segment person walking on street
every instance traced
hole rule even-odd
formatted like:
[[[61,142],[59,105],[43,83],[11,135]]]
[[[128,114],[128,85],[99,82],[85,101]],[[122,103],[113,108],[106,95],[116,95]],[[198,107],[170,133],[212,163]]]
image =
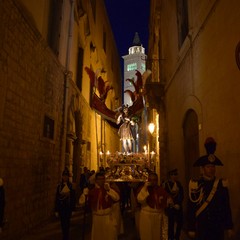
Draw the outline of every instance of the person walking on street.
[[[86,167],[83,168],[83,172],[82,174],[81,172],[79,185],[80,189],[80,194],[84,193],[83,192],[83,189],[88,187],[89,185],[89,180],[90,174],[89,176],[88,168]]]
[[[79,199],[79,204],[83,206],[86,202],[92,212],[92,221],[91,240],[102,240],[100,239],[109,240],[117,240],[118,236],[117,226],[117,220],[115,215],[112,210],[112,207],[115,202],[119,201],[120,197],[117,191],[110,187],[109,183],[105,182],[105,172],[97,172],[95,178],[95,187],[91,189],[85,188],[82,194]]]
[[[110,187],[116,191],[119,195],[119,200],[117,201],[113,201],[112,208],[113,213],[117,223],[117,232],[118,236],[124,234],[123,218],[122,217],[120,206],[120,190],[118,186],[115,182],[111,181],[113,182],[110,182]]]
[[[227,179],[219,179],[215,176],[216,170],[216,166],[223,166],[223,165],[219,158],[214,154],[216,149],[216,141],[211,137],[206,139],[205,144],[204,144],[207,154],[202,156],[195,162],[193,166],[202,168],[202,176],[196,180],[190,180],[189,185],[189,196],[187,210],[187,224],[189,237],[198,240],[224,240],[224,231],[227,230],[230,240],[234,235],[232,218],[228,188]]]
[[[135,226],[138,239],[140,237],[139,230],[139,221],[140,217],[141,205],[138,201],[137,199],[138,191],[144,184],[144,182],[133,182],[130,184],[131,190],[131,210],[134,216],[134,218]]]
[[[169,206],[167,211],[168,215],[168,240],[180,240],[180,236],[183,223],[183,211],[182,204],[184,196],[184,193],[183,188],[179,180],[178,179],[178,169],[174,169],[168,172],[169,178],[168,180],[163,183],[163,186],[170,196],[172,197],[173,201],[173,205]]]
[[[168,232],[167,217],[165,211],[168,205],[168,204],[172,204],[172,200],[169,194],[165,190],[164,188],[158,185],[158,174],[151,172],[148,177],[148,181],[143,185],[137,195],[137,199],[141,205],[140,218],[139,222],[140,238],[142,240],[168,240]]]
[[[74,191],[71,182],[70,184],[69,177],[69,173],[68,169],[65,169],[62,174],[62,179],[61,183],[58,184],[56,192],[55,205],[55,215],[60,218],[61,223],[61,227],[63,236],[63,240],[69,240],[70,221],[72,213],[75,209],[75,189]]]

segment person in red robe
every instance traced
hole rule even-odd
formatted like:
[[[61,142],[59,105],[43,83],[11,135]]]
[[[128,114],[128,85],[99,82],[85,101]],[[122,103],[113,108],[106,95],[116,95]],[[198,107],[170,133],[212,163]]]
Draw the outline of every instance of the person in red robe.
[[[95,178],[95,187],[91,189],[85,188],[82,195],[81,195],[79,200],[79,204],[82,205],[86,203],[92,211],[92,221],[91,240],[98,240],[102,239],[107,240],[117,240],[118,236],[118,222],[114,213],[112,207],[115,202],[119,201],[120,197],[118,192],[112,188],[110,186],[105,180],[105,176],[104,172],[97,172]]]
[[[168,225],[167,216],[165,210],[168,206],[168,205],[173,203],[172,199],[162,186],[158,185],[158,174],[151,172],[153,173],[149,173],[148,180],[141,188],[137,196],[138,203],[141,203],[140,219],[139,223],[140,237],[141,240],[168,240]]]

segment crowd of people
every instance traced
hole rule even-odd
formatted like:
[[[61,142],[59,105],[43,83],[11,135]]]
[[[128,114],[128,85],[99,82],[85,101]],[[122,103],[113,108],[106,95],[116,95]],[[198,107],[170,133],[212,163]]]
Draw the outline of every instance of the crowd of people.
[[[63,240],[69,240],[70,221],[77,204],[85,207],[92,215],[92,219],[91,240],[116,240],[124,233],[123,216],[125,210],[130,209],[133,213],[137,238],[140,240],[180,240],[183,227],[189,238],[197,240],[224,240],[225,233],[226,231],[229,239],[234,239],[233,223],[228,188],[228,183],[226,179],[216,177],[216,166],[223,166],[222,162],[215,154],[217,142],[210,136],[205,142],[206,154],[197,159],[193,166],[202,168],[200,178],[189,181],[189,188],[186,195],[187,197],[186,211],[183,211],[184,190],[178,178],[178,169],[173,169],[168,172],[168,179],[159,183],[158,175],[154,172],[148,171],[148,180],[145,182],[107,182],[105,174],[107,169],[101,168],[96,172],[94,170],[90,171],[87,167],[83,168],[78,188],[80,194],[76,194],[76,190],[70,181],[70,174],[67,168],[63,170],[61,182],[57,185],[55,203],[55,215],[60,219],[62,232]],[[0,178],[0,234],[4,225],[5,192],[2,178]]]
[[[216,144],[214,138],[207,138],[205,143],[206,155],[202,156],[194,163],[194,167],[201,167],[202,173],[198,179],[190,180],[189,185],[188,193],[184,195],[184,190],[182,185],[178,179],[178,169],[171,169],[168,173],[168,178],[160,183],[158,176],[155,172],[148,171],[148,180],[145,182],[124,182],[122,183],[106,181],[105,169],[101,168],[97,172],[91,171],[85,166],[81,175],[79,184],[80,196],[77,203],[88,208],[92,215],[92,219],[91,240],[97,240],[102,239],[117,240],[124,233],[123,220],[123,215],[125,210],[130,208],[134,215],[135,228],[138,240],[180,240],[184,228],[189,239],[202,240],[224,240],[224,233],[226,229],[230,240],[234,237],[233,225],[227,183],[226,179],[218,179],[216,176],[216,166],[224,165],[215,154]],[[56,201],[56,211],[60,216],[63,235],[63,240],[68,240],[71,212],[74,211],[76,197],[69,179],[69,174],[67,170],[64,170],[62,182],[57,186]],[[184,211],[183,201],[185,196],[187,198],[186,211]]]

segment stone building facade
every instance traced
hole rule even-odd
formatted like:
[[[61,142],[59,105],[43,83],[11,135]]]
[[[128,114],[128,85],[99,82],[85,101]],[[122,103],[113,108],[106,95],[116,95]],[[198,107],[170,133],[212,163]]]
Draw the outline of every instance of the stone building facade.
[[[216,154],[223,162],[225,166],[217,168],[217,176],[228,178],[233,216],[233,220],[235,225],[236,239],[240,239],[240,224],[239,220],[240,208],[238,189],[240,185],[239,173],[240,161],[239,136],[240,128],[240,116],[237,110],[240,106],[239,93],[240,89],[239,46],[240,2],[236,0],[230,2],[223,0],[180,1],[152,0],[151,5],[150,33],[148,57],[153,60],[148,63],[152,68],[152,82],[156,81],[159,88],[158,92],[153,93],[154,100],[149,104],[160,112],[160,134],[161,178],[165,178],[167,171],[173,168],[178,168],[183,183],[187,194],[187,184],[190,178],[199,175],[199,169],[192,167],[194,161],[201,155],[205,154],[204,143],[206,137],[212,136],[217,142]]]
[[[119,149],[119,140],[116,129],[114,128],[90,107],[91,96],[90,81],[84,68],[89,67],[98,75],[102,74],[102,78],[113,86],[106,100],[108,108],[114,110],[121,102],[121,79],[120,62],[114,39],[103,1],[92,1],[70,0],[56,1],[2,0],[0,4],[0,132],[0,175],[3,179],[6,193],[6,203],[5,216],[8,221],[0,239],[14,239],[19,238],[34,227],[50,218],[54,210],[54,202],[56,187],[64,167],[68,167],[72,175],[71,179],[77,188],[82,166],[97,170],[99,166],[99,149],[114,151]]]

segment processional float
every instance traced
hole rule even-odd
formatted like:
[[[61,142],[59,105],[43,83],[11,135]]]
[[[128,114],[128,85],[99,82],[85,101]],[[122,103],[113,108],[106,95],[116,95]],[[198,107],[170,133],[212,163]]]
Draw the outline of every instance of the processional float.
[[[94,110],[111,124],[119,128],[120,141],[122,141],[124,152],[119,152],[117,151],[113,154],[109,154],[106,160],[109,167],[106,168],[106,181],[123,182],[139,182],[146,181],[148,174],[148,157],[146,153],[132,153],[131,140],[132,137],[130,128],[134,121],[142,112],[144,108],[144,93],[145,95],[144,87],[146,80],[152,72],[148,70],[142,74],[136,69],[136,81],[134,79],[125,79],[130,82],[134,88],[134,91],[128,90],[123,91],[129,95],[133,104],[130,106],[125,105],[121,106],[115,111],[108,108],[105,103],[108,92],[113,89],[108,83],[108,81],[104,81],[101,76],[97,76],[93,70],[85,66],[85,70],[90,78],[90,84],[92,95],[90,106]]]

